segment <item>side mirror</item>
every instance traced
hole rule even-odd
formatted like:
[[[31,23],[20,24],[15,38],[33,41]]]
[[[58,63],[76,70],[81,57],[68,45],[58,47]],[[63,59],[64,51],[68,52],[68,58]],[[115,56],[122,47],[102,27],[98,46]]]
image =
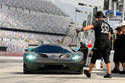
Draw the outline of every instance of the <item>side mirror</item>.
[[[34,51],[34,48],[29,48],[30,51]]]
[[[30,50],[26,49],[25,49],[26,52]]]

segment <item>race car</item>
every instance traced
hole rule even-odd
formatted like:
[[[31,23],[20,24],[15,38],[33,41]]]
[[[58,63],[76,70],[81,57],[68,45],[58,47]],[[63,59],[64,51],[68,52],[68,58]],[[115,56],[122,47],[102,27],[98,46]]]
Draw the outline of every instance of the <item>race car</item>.
[[[84,63],[83,54],[80,52],[74,52],[67,46],[60,45],[54,44],[43,44],[41,45],[40,45],[32,50],[30,50],[24,53],[24,55],[23,62],[24,60],[23,68],[24,74],[33,73],[51,72],[58,72],[62,73],[61,72],[82,74],[83,72],[83,61]]]

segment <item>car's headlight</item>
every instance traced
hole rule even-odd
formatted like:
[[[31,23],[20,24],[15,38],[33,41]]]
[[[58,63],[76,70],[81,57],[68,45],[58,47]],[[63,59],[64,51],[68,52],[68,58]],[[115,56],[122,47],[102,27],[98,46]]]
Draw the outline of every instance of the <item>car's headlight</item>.
[[[31,61],[37,59],[35,58],[37,57],[32,54],[27,54],[26,57],[26,59]]]
[[[72,60],[76,61],[80,61],[82,59],[82,55],[80,54],[76,54],[72,56]]]
[[[69,53],[65,53],[67,54],[61,54],[59,57],[62,59],[68,59],[72,57],[73,56]]]

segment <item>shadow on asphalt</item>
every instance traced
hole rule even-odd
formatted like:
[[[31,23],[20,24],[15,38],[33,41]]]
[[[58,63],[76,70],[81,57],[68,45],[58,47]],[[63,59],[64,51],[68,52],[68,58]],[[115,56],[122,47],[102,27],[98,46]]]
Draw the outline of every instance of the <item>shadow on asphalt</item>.
[[[113,79],[113,77],[116,78],[125,78],[125,74],[114,74],[113,72],[112,77]],[[106,73],[97,72],[93,72],[98,76],[102,76],[103,77]]]
[[[12,72],[12,74],[25,74],[22,72]]]
[[[103,78],[93,77],[93,75],[92,76],[91,78],[87,78],[85,75],[79,74],[63,73],[45,73],[47,72],[41,73],[37,73],[29,74],[25,74],[22,72],[14,72],[10,74],[26,75],[29,76],[27,75],[31,76],[30,75],[35,76],[39,75],[37,76],[44,75],[49,75],[51,76],[43,77],[44,78],[48,78],[61,79],[90,79],[103,80],[125,80],[125,79],[123,79],[125,77],[125,75],[117,74],[113,74],[112,77],[114,78],[109,79],[111,78],[108,79],[102,77],[105,75],[105,73],[96,73],[95,71],[95,74],[97,74],[97,76],[100,76]],[[122,78],[122,79],[118,79],[121,78]],[[94,74],[93,72],[92,75],[93,74]],[[60,75],[60,76],[59,77],[59,75]],[[62,76],[61,77],[61,75],[62,75]],[[67,76],[64,76],[65,75]]]
[[[66,77],[62,76],[64,77],[43,77],[46,78],[52,78],[65,79],[89,79],[91,78],[84,77],[80,76],[82,77]]]
[[[60,73],[56,72],[40,72],[36,73],[37,72],[33,73],[30,73],[29,75],[33,74],[31,75],[37,75],[41,74],[42,76],[42,74],[46,75],[44,74],[49,75],[47,74],[52,75],[80,75],[82,74],[72,73],[65,73],[61,72],[63,73],[58,72]],[[23,72],[14,72],[11,74],[21,74],[28,75],[29,74],[24,74]]]
[[[91,78],[84,77],[84,76],[80,74],[76,74],[66,73],[39,73],[29,74],[25,74],[22,72],[13,72],[12,74],[26,75],[51,75],[48,77],[42,77],[44,78],[48,78],[61,79],[89,79]],[[61,76],[59,77],[58,75],[63,75]],[[64,75],[68,75],[66,76],[62,76]],[[78,77],[75,76],[80,76]],[[54,74],[54,78],[53,76]],[[93,79],[92,77],[91,79]]]

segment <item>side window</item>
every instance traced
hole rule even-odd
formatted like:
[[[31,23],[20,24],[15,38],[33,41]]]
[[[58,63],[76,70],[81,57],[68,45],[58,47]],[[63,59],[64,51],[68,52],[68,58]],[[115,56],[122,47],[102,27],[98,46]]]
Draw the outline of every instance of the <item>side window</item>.
[[[109,27],[106,23],[102,23],[101,28],[101,33],[108,33],[109,31]]]

